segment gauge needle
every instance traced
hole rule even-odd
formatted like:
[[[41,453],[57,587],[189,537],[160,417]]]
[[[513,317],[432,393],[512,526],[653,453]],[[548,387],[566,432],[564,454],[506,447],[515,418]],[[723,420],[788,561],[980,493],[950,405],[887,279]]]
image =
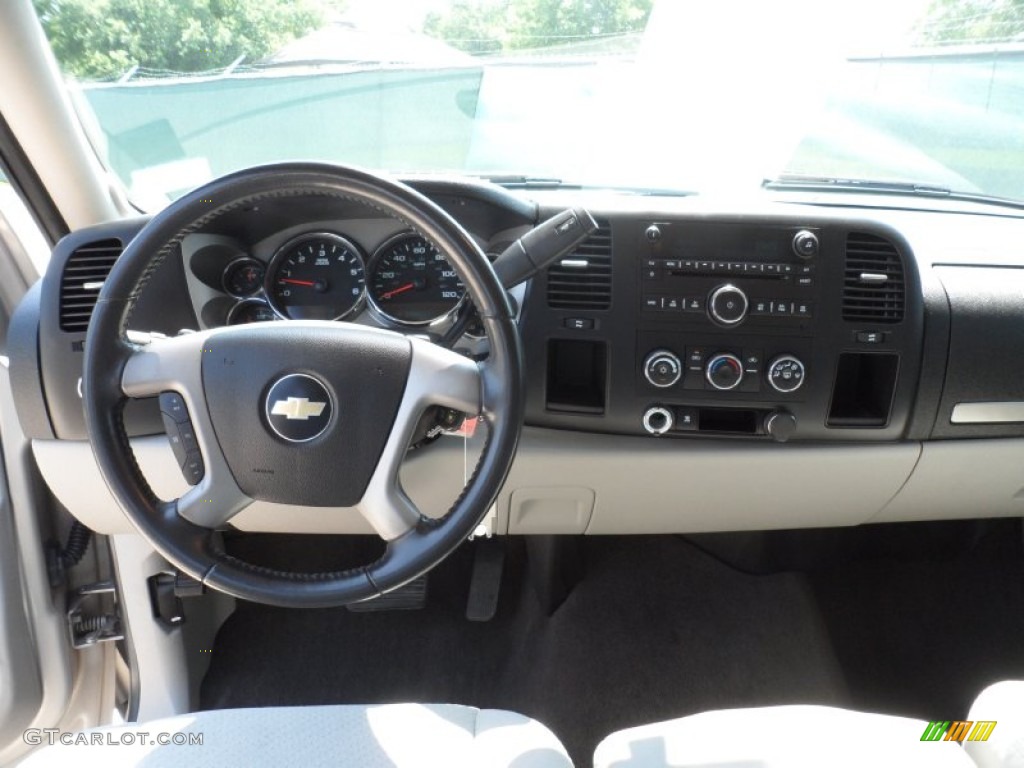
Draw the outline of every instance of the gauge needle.
[[[390,291],[386,292],[381,295],[381,299],[388,299],[412,289],[415,288],[415,283],[410,282]]]
[[[313,281],[303,280],[288,278],[280,278],[278,282],[289,284],[299,285],[309,287],[315,287],[316,283]]]

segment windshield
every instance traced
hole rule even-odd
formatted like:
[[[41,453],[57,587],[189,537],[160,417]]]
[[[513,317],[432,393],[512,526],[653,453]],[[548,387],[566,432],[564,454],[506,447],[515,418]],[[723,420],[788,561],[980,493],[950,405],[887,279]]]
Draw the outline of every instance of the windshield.
[[[1024,194],[1024,3],[1018,0],[861,0],[857,3],[810,0],[717,3],[701,0],[329,0],[34,0],[95,149],[139,206],[152,211],[204,181],[245,166],[294,159],[340,162],[398,174],[437,173],[621,189],[691,192],[756,190],[764,180],[788,176],[907,183],[963,193],[1020,199]]]

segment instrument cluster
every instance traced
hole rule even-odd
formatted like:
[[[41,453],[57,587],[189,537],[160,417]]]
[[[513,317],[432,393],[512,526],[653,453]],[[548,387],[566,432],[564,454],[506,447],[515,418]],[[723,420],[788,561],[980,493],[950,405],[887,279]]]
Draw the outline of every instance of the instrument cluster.
[[[285,319],[342,320],[352,318],[367,310],[381,324],[403,327],[430,326],[452,317],[467,298],[465,289],[457,273],[442,253],[424,237],[412,231],[403,231],[388,237],[369,255],[350,236],[330,231],[305,232],[286,241],[264,262],[247,254],[237,255],[226,264],[219,280],[221,291],[236,300],[226,312],[225,321],[229,325]]]

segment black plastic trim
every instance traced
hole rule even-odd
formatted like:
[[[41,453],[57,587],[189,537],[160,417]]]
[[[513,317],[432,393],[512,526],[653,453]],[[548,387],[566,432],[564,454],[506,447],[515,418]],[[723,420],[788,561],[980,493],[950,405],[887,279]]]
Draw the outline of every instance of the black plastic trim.
[[[40,298],[42,294],[42,280],[38,280],[29,290],[11,317],[7,338],[7,350],[10,361],[10,380],[17,414],[24,434],[30,439],[49,439],[54,437],[43,389],[40,355]]]

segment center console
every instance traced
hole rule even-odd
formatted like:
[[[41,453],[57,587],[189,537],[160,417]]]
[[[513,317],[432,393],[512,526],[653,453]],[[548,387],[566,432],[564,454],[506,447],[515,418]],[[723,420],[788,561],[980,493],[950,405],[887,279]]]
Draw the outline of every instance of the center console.
[[[523,317],[528,350],[547,350],[528,359],[531,380],[528,421],[539,425],[667,438],[729,436],[762,439],[892,440],[904,434],[919,369],[923,313],[917,271],[908,247],[898,234],[877,224],[815,217],[673,217],[621,216],[605,220],[597,238],[553,267],[544,282],[536,280]]]

